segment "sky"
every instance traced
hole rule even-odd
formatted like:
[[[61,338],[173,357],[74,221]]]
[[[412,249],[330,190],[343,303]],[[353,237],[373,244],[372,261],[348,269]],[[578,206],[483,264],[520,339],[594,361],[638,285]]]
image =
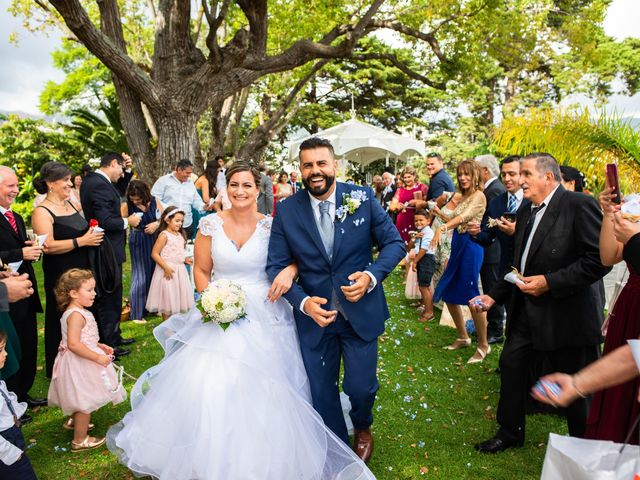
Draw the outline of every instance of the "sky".
[[[2,66],[0,70],[0,111],[18,111],[33,114],[39,114],[39,95],[47,80],[60,81],[64,78],[64,74],[52,66],[51,52],[60,44],[60,34],[55,32],[47,36],[43,34],[32,34],[23,28],[20,19],[15,19],[7,10],[10,0],[0,0],[0,59]],[[619,39],[638,35],[637,19],[640,18],[640,0],[613,0],[605,20],[605,32]],[[640,94],[631,97],[616,95],[612,96],[607,108],[625,116],[633,116],[640,117]],[[574,103],[589,105],[592,103],[586,97],[576,95],[566,98],[563,104]],[[12,32],[18,33],[18,45],[9,43],[9,37]]]

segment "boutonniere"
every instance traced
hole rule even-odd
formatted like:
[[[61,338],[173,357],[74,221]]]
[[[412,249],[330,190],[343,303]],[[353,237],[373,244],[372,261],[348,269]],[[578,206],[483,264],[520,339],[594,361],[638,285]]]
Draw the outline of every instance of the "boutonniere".
[[[342,203],[340,207],[336,210],[336,219],[340,221],[340,222],[344,222],[347,216],[354,214],[356,210],[360,207],[363,202],[367,201],[367,196],[366,191],[360,190],[355,190],[349,194],[345,193],[342,197]]]

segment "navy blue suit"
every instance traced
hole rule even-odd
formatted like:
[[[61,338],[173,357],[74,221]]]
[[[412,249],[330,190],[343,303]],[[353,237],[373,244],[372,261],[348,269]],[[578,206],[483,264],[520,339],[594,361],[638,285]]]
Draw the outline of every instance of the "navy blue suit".
[[[500,246],[499,274],[501,279],[514,265],[513,258],[514,239],[501,231],[497,226],[488,228],[488,218],[498,219],[507,211],[508,197],[508,192],[504,192],[490,201],[482,221],[481,230],[479,234],[472,238],[473,241],[483,246],[488,246],[497,240]],[[530,201],[523,199],[518,210],[526,206],[530,206]]]
[[[305,366],[309,377],[314,408],[319,412],[327,426],[346,442],[348,438],[339,398],[338,382],[341,356],[344,360],[344,376],[343,389],[350,398],[352,406],[351,418],[356,429],[367,429],[373,421],[372,410],[378,385],[376,374],[377,356],[377,338],[384,332],[384,325],[389,313],[382,285],[384,279],[405,255],[404,244],[391,220],[376,200],[371,188],[336,183],[336,210],[341,206],[343,194],[359,190],[366,191],[368,199],[352,214],[343,221],[335,219],[333,255],[331,261],[326,252],[317,226],[308,191],[303,190],[279,204],[272,226],[267,266],[267,273],[272,281],[283,268],[294,262],[298,265],[299,277],[285,296],[293,307]],[[329,303],[323,307],[329,311],[337,307],[330,302],[335,294],[338,300],[341,312],[334,323],[323,329],[298,308],[307,295],[326,298]],[[350,285],[347,277],[355,271],[370,271],[377,280],[377,286],[356,303],[348,302],[339,287]],[[372,246],[378,245],[379,255],[374,263],[372,256]]]

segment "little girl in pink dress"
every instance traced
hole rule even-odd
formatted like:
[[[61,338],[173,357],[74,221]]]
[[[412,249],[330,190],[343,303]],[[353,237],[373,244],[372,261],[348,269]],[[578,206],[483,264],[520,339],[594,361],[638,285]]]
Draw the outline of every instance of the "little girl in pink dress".
[[[110,346],[99,343],[98,327],[92,313],[85,309],[92,305],[95,297],[95,281],[91,271],[80,269],[70,269],[61,276],[56,286],[55,292],[58,306],[66,309],[61,318],[62,338],[54,364],[48,395],[49,406],[59,406],[66,415],[73,415],[62,427],[74,430],[74,437],[70,449],[75,452],[99,447],[105,443],[105,437],[88,437],[90,414],[109,402],[116,404],[126,400],[126,392],[119,381],[118,376],[112,364],[113,350]]]
[[[186,260],[185,246],[186,238],[182,225],[184,213],[175,207],[171,206],[166,208],[161,217],[157,235],[157,239],[153,247],[151,256],[156,263],[147,298],[146,309],[150,312],[159,312],[165,320],[171,315],[177,313],[186,313],[194,304],[194,293],[185,264]]]

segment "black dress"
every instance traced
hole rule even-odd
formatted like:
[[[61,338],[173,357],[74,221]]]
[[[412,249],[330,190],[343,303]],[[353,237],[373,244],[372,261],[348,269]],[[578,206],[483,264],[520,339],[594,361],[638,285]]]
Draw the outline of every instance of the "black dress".
[[[50,379],[61,338],[61,330],[60,319],[63,313],[58,310],[54,290],[56,283],[63,273],[72,268],[78,268],[89,269],[88,247],[80,247],[61,254],[44,254],[43,259],[44,282],[46,295],[45,322],[45,346],[46,376]],[[49,209],[41,205],[37,208],[44,208],[53,217],[53,236],[56,241],[73,239],[83,236],[87,231],[89,227],[88,223],[79,212],[64,216],[57,216]]]

